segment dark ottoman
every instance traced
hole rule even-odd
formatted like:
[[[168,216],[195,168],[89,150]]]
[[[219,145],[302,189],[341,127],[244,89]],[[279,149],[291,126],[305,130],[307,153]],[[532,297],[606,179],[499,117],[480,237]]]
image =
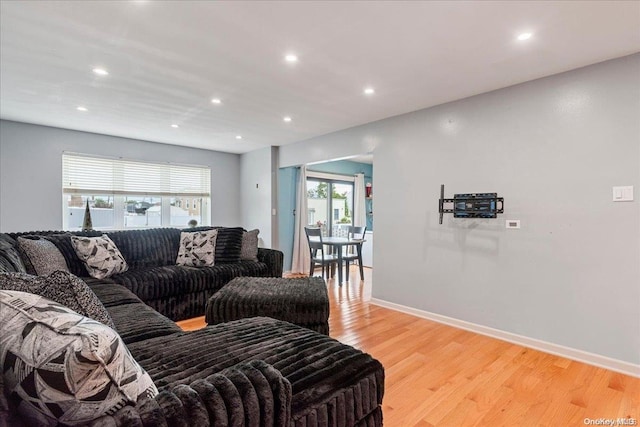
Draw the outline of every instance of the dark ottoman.
[[[206,307],[206,323],[215,324],[246,318],[264,316],[289,322],[312,330],[327,335],[329,331],[328,319],[329,315],[329,303],[326,285],[323,279],[319,277],[289,279],[285,278],[239,277],[232,280],[210,298]]]

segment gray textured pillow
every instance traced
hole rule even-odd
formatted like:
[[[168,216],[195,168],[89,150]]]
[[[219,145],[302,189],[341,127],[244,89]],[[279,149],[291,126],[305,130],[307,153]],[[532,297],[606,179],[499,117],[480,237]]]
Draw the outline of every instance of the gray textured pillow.
[[[26,237],[18,237],[17,240],[18,249],[24,259],[26,268],[28,273],[40,276],[45,276],[55,271],[59,270],[68,272],[69,270],[64,257],[58,248],[51,242],[39,236],[28,236]]]
[[[46,277],[19,273],[0,273],[0,289],[32,293],[52,300],[67,307],[81,315],[91,318],[115,329],[113,321],[107,310],[95,294],[84,281],[68,272],[57,271]]]
[[[3,362],[4,392],[11,396],[26,425],[85,425],[96,418],[113,413],[127,404],[135,405],[139,402],[157,395],[158,391],[150,377],[134,359],[117,333],[107,326],[78,314],[66,307],[40,296],[22,292],[0,290],[0,343],[0,358]]]
[[[177,265],[197,267],[209,266],[213,266],[215,261],[215,253],[216,241],[218,234],[218,230],[214,230],[191,232],[181,232],[180,241],[180,245],[178,255],[176,262]]]
[[[241,251],[241,260],[245,260],[258,261],[257,255],[258,253],[258,244],[259,240],[258,238],[259,230],[255,229],[250,231],[245,231],[243,234],[242,246]]]
[[[75,251],[79,258],[83,261],[90,276],[98,279],[102,279],[128,270],[128,266],[124,258],[113,241],[105,234],[99,237],[87,237],[71,236],[71,241]]]

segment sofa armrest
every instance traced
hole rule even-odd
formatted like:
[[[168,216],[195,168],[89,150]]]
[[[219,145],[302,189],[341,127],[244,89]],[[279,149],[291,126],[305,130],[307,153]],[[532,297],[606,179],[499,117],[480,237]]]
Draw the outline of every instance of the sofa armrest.
[[[184,384],[178,385],[169,390],[163,390],[155,397],[138,403],[137,407],[127,406],[122,408],[113,415],[99,418],[91,423],[92,427],[119,425],[145,425],[176,427],[199,426],[252,426],[259,425],[289,427],[291,415],[292,388],[288,380],[277,370],[263,361],[256,360],[239,364],[203,379],[197,380],[188,385]]]
[[[283,252],[278,250],[265,248],[258,248],[258,261],[266,263],[269,267],[269,277],[282,277],[283,271],[283,264],[284,256]]]

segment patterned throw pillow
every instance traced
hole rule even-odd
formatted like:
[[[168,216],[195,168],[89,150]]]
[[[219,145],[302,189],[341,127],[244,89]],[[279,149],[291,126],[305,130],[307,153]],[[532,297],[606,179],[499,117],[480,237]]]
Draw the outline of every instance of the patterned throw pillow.
[[[105,415],[110,415],[127,404],[135,404],[140,400],[155,396],[158,392],[150,377],[133,358],[117,333],[107,326],[82,316],[59,304],[37,295],[15,291],[0,291],[0,364],[3,368],[5,394],[11,396],[27,425],[54,425],[58,422],[65,425],[85,424],[89,421]]]
[[[186,232],[181,232],[180,241],[180,245],[176,264],[179,265],[196,267],[213,266],[215,261],[215,253],[216,241],[218,234],[218,230],[210,230],[206,231]]]
[[[78,256],[84,263],[89,275],[95,278],[102,279],[128,270],[128,266],[124,258],[113,241],[105,234],[99,237],[87,237],[71,236],[71,241]]]
[[[258,236],[259,232],[258,228],[253,230],[244,232],[243,236],[241,252],[241,259],[243,260],[258,261],[257,255],[258,253]]]
[[[27,236],[23,237],[18,237],[17,241],[19,250],[24,260],[28,273],[41,276],[45,276],[57,270],[65,271],[69,272],[64,256],[53,243],[39,236]]]
[[[85,277],[89,276],[85,264],[78,256],[72,243],[71,239],[72,233],[62,233],[60,234],[54,234],[42,235],[42,237],[51,242],[58,248],[65,258],[69,271],[73,274],[79,277]],[[84,237],[96,237],[94,236],[86,236],[83,234]]]
[[[7,290],[26,292],[42,296],[63,305],[80,314],[102,323],[114,329],[115,325],[110,315],[102,303],[85,282],[70,273],[62,271],[57,271],[46,277],[19,273],[0,273],[0,289]]]
[[[0,233],[0,272],[18,272],[25,273],[26,269],[17,248],[17,244],[16,241],[5,233]]]

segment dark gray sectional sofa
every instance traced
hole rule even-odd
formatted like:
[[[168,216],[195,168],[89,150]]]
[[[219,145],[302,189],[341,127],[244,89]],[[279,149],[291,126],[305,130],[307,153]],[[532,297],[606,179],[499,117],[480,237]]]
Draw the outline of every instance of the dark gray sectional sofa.
[[[323,335],[295,325],[264,317],[246,319],[207,327],[198,331],[184,332],[168,319],[151,309],[126,289],[102,283],[92,283],[91,287],[110,313],[120,335],[134,357],[151,376],[161,393],[153,400],[137,408],[128,408],[114,415],[114,420],[120,424],[124,418],[134,426],[141,420],[143,425],[192,426],[218,425],[229,426],[376,426],[382,423],[381,403],[383,395],[384,371],[380,363],[368,355]]]
[[[151,377],[159,391],[158,395],[121,408],[116,413],[93,420],[89,426],[265,426],[309,427],[314,426],[381,426],[384,388],[384,370],[381,364],[369,355],[326,336],[292,324],[264,317],[249,318],[207,327],[198,331],[184,332],[168,317],[158,311],[164,311],[178,318],[197,312],[201,315],[199,295],[209,290],[201,283],[216,273],[221,274],[220,284],[231,274],[281,275],[282,255],[276,251],[262,250],[258,261],[235,266],[223,264],[193,275],[189,280],[173,272],[169,265],[156,265],[164,259],[169,260],[168,252],[163,255],[160,243],[156,254],[143,254],[156,242],[173,242],[177,232],[165,229],[140,232],[145,237],[109,234],[125,256],[137,256],[131,265],[143,265],[151,271],[145,292],[141,276],[123,274],[106,280],[83,278],[108,311],[120,336],[135,359]],[[25,425],[11,407],[12,396],[3,392],[3,380],[0,376],[0,427]],[[11,271],[10,237],[0,234],[0,270]],[[172,289],[171,280],[181,281],[192,302],[184,306]],[[66,258],[71,255],[62,250]]]
[[[101,280],[106,283],[116,283],[130,290],[149,306],[173,320],[177,321],[204,315],[208,298],[234,278],[243,276],[264,277],[282,277],[283,255],[280,251],[263,248],[258,248],[258,261],[240,260],[243,229],[238,227],[220,227],[216,247],[216,264],[212,267],[204,267],[194,268],[175,265],[181,230],[172,228],[118,231],[108,233],[126,260],[130,270]],[[104,234],[97,231],[83,232],[35,231],[6,234],[14,240],[21,236],[42,236],[54,243],[63,255],[71,273],[84,279],[89,276],[84,265],[75,252],[70,239],[71,235],[92,237]],[[203,230],[208,228],[199,228],[190,230]]]

